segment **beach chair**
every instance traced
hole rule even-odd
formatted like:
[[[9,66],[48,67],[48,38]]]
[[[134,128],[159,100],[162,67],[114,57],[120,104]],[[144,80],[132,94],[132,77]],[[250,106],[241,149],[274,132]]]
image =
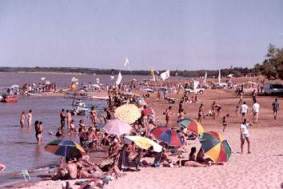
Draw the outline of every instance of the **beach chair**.
[[[24,178],[24,179],[26,182],[31,180],[31,178],[29,174],[28,170],[23,170],[22,169],[21,174]]]

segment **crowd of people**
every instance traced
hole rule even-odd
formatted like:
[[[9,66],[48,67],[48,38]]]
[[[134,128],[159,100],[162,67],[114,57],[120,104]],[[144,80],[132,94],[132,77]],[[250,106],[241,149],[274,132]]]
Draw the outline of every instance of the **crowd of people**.
[[[75,157],[66,157],[65,161],[62,160],[56,172],[53,176],[54,179],[94,178],[93,182],[98,186],[102,186],[106,179],[122,176],[124,171],[140,171],[140,166],[144,167],[148,166],[157,167],[161,166],[170,167],[179,167],[183,166],[200,167],[209,166],[217,163],[206,157],[203,149],[196,150],[196,147],[192,147],[187,158],[183,155],[186,151],[185,147],[177,148],[173,148],[169,145],[161,141],[156,140],[151,131],[160,125],[156,120],[154,111],[149,105],[142,103],[140,98],[134,95],[126,95],[118,88],[110,87],[108,90],[108,102],[101,117],[97,113],[95,107],[92,107],[88,115],[89,121],[80,118],[78,125],[75,125],[74,116],[70,110],[62,109],[59,115],[60,121],[60,125],[55,135],[57,138],[63,138],[67,136],[71,136],[78,139],[80,144],[88,154]],[[98,124],[104,124],[113,119],[115,109],[126,103],[132,103],[137,105],[141,112],[141,117],[132,124],[132,130],[130,135],[134,135],[143,136],[153,140],[162,146],[162,152],[157,152],[151,147],[146,150],[137,147],[135,143],[127,140],[124,135],[120,136],[109,134],[99,127]],[[244,145],[246,141],[248,145],[248,153],[251,153],[249,127],[253,125],[249,120],[249,107],[244,99],[242,94],[240,94],[238,103],[236,105],[236,115],[241,114],[240,135],[241,153],[243,153]],[[214,100],[206,114],[205,109],[205,104],[201,101],[196,118],[201,124],[204,119],[219,119],[222,123],[224,133],[228,129],[230,114],[226,113],[222,116],[222,106]],[[189,101],[189,95],[185,91],[183,95],[178,101],[178,111],[176,114],[170,104],[163,113],[166,127],[172,127],[172,123],[173,117],[177,116],[177,121],[183,120],[187,116],[184,107],[185,103],[193,103],[199,102],[198,95],[193,95],[193,101]],[[253,104],[251,109],[252,121],[254,124],[259,121],[260,105],[256,99],[256,95],[252,95]],[[107,154],[105,159],[98,164],[91,161],[91,153],[100,150],[107,149]],[[192,137],[195,133],[189,132],[179,128],[173,128],[186,143],[197,138],[197,136]],[[25,127],[26,121],[29,128],[32,122],[32,110],[29,110],[27,116],[23,110],[20,116],[20,126]],[[43,123],[39,120],[34,123],[36,139],[39,144],[42,143]],[[272,104],[273,116],[277,119],[279,108],[279,102],[277,97]]]

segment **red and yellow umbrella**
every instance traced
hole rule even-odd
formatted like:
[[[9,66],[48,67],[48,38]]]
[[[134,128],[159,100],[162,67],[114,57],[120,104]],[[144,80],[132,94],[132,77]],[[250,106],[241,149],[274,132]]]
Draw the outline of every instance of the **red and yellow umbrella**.
[[[201,135],[200,140],[202,146],[201,146],[204,151],[205,155],[215,162],[218,163],[223,162],[227,162],[229,159],[231,155],[231,148],[227,140],[224,140],[222,135],[220,133],[212,131],[208,131],[210,132],[205,132]]]
[[[198,121],[188,118],[183,118],[185,119],[180,120],[177,122],[179,126],[183,128],[187,128],[189,131],[193,132],[198,135],[202,134],[204,132],[204,128],[203,127]]]

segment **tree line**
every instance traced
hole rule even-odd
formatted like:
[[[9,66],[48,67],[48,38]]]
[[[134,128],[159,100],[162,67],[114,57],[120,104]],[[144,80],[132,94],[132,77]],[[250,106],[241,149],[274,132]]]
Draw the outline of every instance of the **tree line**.
[[[276,48],[274,45],[270,44],[267,51],[266,57],[261,64],[256,64],[253,68],[249,68],[235,67],[221,69],[221,75],[225,77],[231,74],[235,77],[239,77],[249,75],[263,75],[270,79],[276,79],[278,78],[283,79],[283,48]],[[65,67],[0,67],[0,72],[43,72],[74,73],[95,74],[100,75],[105,74],[112,75],[116,75],[120,70],[123,75],[150,75],[150,70],[127,70],[107,69],[87,68]],[[217,77],[219,70],[171,70],[171,76],[193,77],[197,77],[204,76],[206,72],[208,77]],[[166,70],[155,70],[155,74],[158,75]]]

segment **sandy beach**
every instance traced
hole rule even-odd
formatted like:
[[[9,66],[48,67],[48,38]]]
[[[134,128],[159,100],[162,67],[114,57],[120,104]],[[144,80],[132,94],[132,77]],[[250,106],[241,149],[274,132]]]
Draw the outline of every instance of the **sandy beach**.
[[[224,134],[222,131],[221,119],[217,117],[215,121],[211,118],[203,119],[203,125],[206,131],[216,131],[222,133],[231,145],[232,151],[232,155],[229,161],[223,165],[218,165],[207,167],[159,168],[143,168],[138,172],[127,172],[126,176],[120,178],[111,182],[104,188],[109,189],[129,189],[133,188],[138,189],[162,188],[167,189],[176,188],[180,189],[191,188],[279,188],[283,180],[283,142],[282,138],[283,124],[283,118],[281,113],[278,120],[273,120],[271,107],[271,103],[274,97],[258,97],[257,99],[261,106],[261,110],[259,118],[259,122],[253,125],[250,130],[251,134],[251,154],[247,154],[247,147],[245,146],[243,154],[240,154],[240,135],[239,130],[240,120],[240,116],[235,114],[235,105],[238,100],[233,92],[221,90],[208,90],[200,97],[200,101],[205,104],[205,112],[209,109],[211,104],[215,99],[217,103],[222,105],[223,110],[221,116],[229,112],[231,115],[228,121],[228,127]],[[161,114],[168,105],[165,101],[158,100],[153,94],[147,101],[155,110],[160,123],[164,122],[164,116]],[[62,185],[62,181],[43,181],[24,188],[60,188]],[[195,118],[199,103],[194,104],[184,104],[186,116]],[[198,141],[192,141],[185,147],[189,150],[193,146],[200,146]],[[251,108],[251,97],[245,97],[244,99]],[[172,106],[175,113],[177,110],[177,102]],[[175,95],[171,97],[179,97]]]

